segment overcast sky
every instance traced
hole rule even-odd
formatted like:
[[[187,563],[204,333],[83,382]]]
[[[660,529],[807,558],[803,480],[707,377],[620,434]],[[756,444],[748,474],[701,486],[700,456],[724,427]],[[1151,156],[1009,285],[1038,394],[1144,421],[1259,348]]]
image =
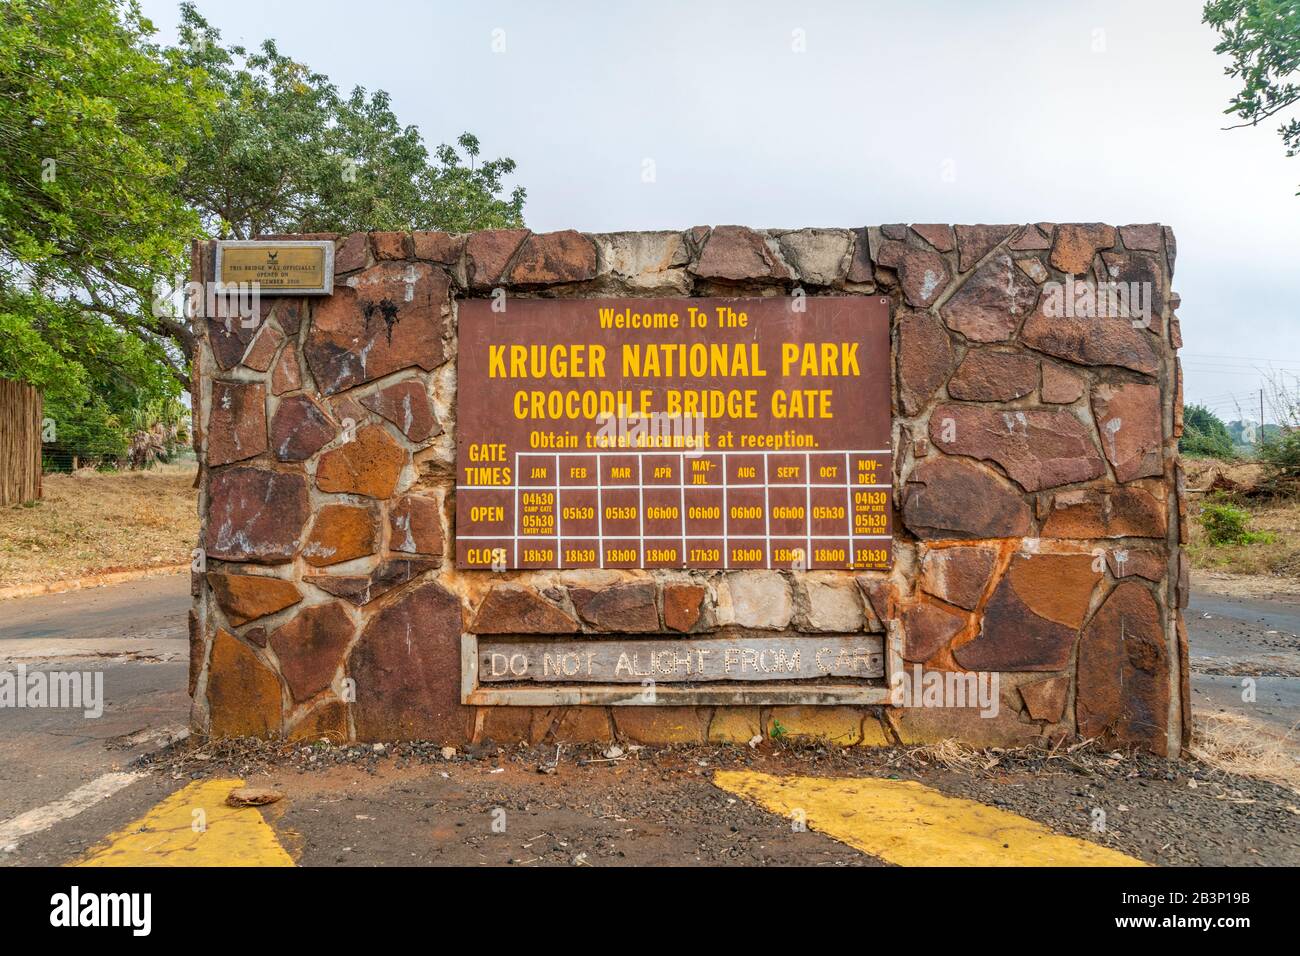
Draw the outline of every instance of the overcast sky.
[[[1157,221],[1173,226],[1180,246],[1174,288],[1181,296],[1187,402],[1203,401],[1226,418],[1257,417],[1261,369],[1299,381],[1300,158],[1287,160],[1274,125],[1228,132],[1222,111],[1236,89],[1192,0],[799,2],[432,3],[415,0],[198,0],[198,7],[228,40],[254,44],[273,36],[284,52],[329,75],[345,91],[355,85],[388,91],[400,121],[418,126],[430,147],[468,130],[481,137],[485,156],[511,155],[527,192],[526,223],[537,231],[679,228],[732,222],[760,227],[851,226],[896,222]],[[165,41],[174,38],[178,7],[173,0],[140,0]],[[654,182],[642,181],[647,162],[653,162]]]

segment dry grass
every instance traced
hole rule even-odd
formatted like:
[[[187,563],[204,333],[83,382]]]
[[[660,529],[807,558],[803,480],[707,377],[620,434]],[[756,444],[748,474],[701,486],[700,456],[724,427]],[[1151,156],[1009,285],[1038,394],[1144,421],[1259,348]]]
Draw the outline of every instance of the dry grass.
[[[87,470],[71,475],[48,475],[43,482],[43,498],[37,503],[0,508],[0,587],[51,582],[102,573],[187,563],[198,538],[197,493],[192,487],[196,467],[192,464],[161,465],[149,471],[104,473]]]
[[[1266,532],[1271,540],[1244,545],[1210,545],[1198,518],[1199,507],[1205,496],[1193,495],[1190,504],[1190,538],[1187,550],[1194,568],[1238,575],[1270,577],[1290,581],[1300,580],[1300,499],[1257,499],[1237,494],[1225,499],[1250,513],[1249,528],[1252,532]],[[1189,459],[1184,461],[1189,489],[1205,489],[1217,475],[1237,483],[1245,490],[1261,481],[1265,469],[1256,462],[1225,462]]]
[[[1278,784],[1300,794],[1300,762],[1296,756],[1294,735],[1296,730],[1295,726],[1284,736],[1279,737],[1243,715],[1226,712],[1196,715],[1191,751],[1195,758],[1218,771]]]

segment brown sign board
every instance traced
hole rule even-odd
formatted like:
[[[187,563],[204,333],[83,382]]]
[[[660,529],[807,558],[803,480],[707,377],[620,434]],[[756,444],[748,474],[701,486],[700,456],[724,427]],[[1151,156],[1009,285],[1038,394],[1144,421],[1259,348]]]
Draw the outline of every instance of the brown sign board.
[[[458,305],[457,568],[468,569],[673,568],[886,569],[892,557],[892,462],[888,299],[876,296],[841,297],[467,300]]]
[[[311,240],[276,241],[233,241],[217,242],[215,257],[215,280],[219,283],[255,286],[260,294],[303,295],[332,293],[334,242]]]

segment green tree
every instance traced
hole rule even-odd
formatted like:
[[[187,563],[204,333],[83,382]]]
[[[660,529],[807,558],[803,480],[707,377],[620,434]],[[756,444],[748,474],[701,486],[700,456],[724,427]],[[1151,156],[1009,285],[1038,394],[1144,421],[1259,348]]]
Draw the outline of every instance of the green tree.
[[[1253,126],[1283,113],[1300,102],[1300,1],[1296,0],[1211,0],[1203,7],[1203,21],[1220,33],[1221,39],[1214,49],[1216,53],[1230,55],[1231,63],[1225,70],[1226,74],[1241,81],[1242,86],[1225,111],[1245,120],[1238,126]],[[1289,158],[1300,153],[1300,117],[1283,119],[1279,130]]]
[[[1232,437],[1223,421],[1211,411],[1201,405],[1189,405],[1184,407],[1184,428],[1179,443],[1180,452],[1188,456],[1227,459],[1235,457]]]
[[[525,191],[519,186],[503,197],[503,180],[516,169],[512,159],[502,158],[479,163],[479,141],[464,133],[455,146],[441,145],[431,160],[416,127],[399,125],[384,91],[370,93],[358,87],[345,97],[327,77],[281,53],[274,40],[266,40],[257,51],[222,45],[220,35],[189,2],[181,5],[180,52],[187,66],[204,72],[223,92],[222,104],[211,117],[211,134],[191,142],[180,187],[186,200],[199,212],[209,235],[247,239],[262,233],[421,229],[463,230],[521,226]]]

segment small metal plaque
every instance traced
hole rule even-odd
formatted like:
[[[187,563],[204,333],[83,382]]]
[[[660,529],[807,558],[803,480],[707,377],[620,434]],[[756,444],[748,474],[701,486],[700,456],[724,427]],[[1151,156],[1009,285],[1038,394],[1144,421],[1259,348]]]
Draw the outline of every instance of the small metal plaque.
[[[329,294],[333,291],[334,243],[326,240],[274,241],[220,241],[216,247],[215,276],[218,283],[255,285],[261,295],[296,295]]]

